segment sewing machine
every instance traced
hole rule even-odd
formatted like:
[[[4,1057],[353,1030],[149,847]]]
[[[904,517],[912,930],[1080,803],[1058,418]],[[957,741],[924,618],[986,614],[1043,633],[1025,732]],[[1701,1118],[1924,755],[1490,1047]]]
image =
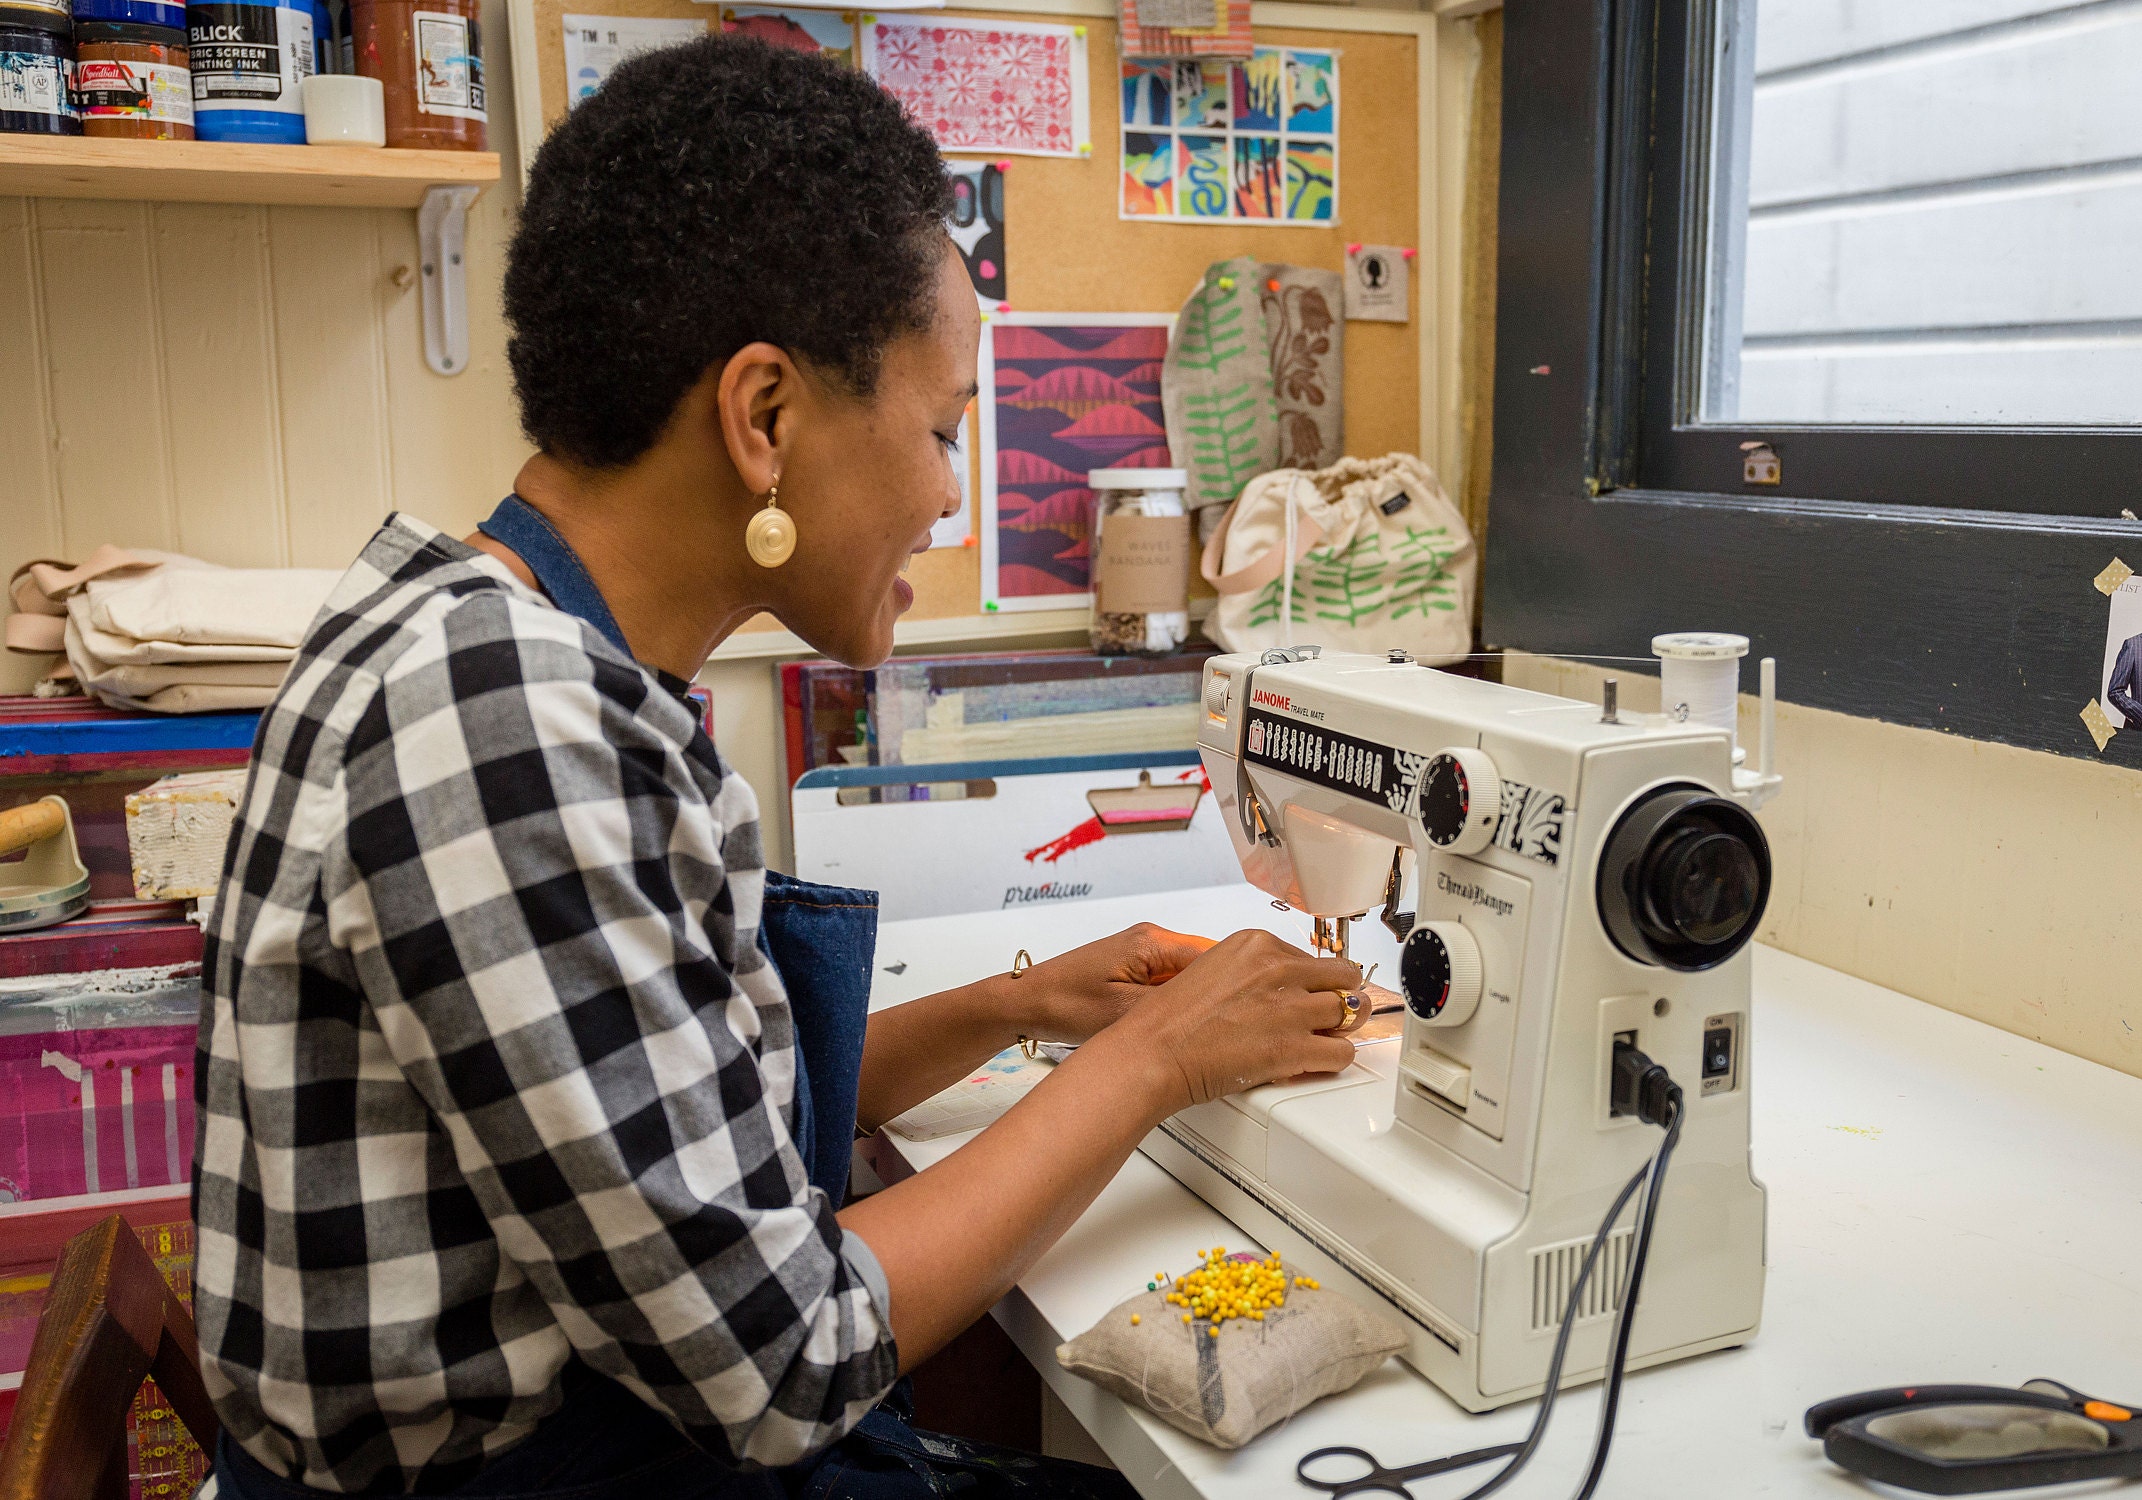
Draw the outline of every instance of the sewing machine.
[[[1393,656],[1324,655],[1311,647],[1213,658],[1204,680],[1200,751],[1247,879],[1315,920],[1318,948],[1344,955],[1350,926],[1376,912],[1402,941],[1403,1036],[1362,1046],[1347,1072],[1259,1088],[1180,1112],[1145,1141],[1144,1152],[1256,1238],[1326,1277],[1343,1274],[1402,1313],[1412,1337],[1405,1359],[1471,1411],[1539,1394],[1572,1281],[1613,1197],[1658,1147],[1661,1131],[1612,1110],[1608,1080],[1617,1037],[1669,1069],[1686,1096],[1686,1127],[1664,1192],[1629,1363],[1640,1367],[1746,1342],[1759,1327],[1765,1267],[1765,1194],[1749,1166],[1749,942],[1770,890],[1768,845],[1749,810],[1772,791],[1773,666],[1763,663],[1765,727],[1756,766],[1738,765],[1730,731],[1677,714],[1639,716],[1589,704],[1452,675]],[[1564,1384],[1600,1376],[1634,1231],[1625,1213],[1579,1306]]]

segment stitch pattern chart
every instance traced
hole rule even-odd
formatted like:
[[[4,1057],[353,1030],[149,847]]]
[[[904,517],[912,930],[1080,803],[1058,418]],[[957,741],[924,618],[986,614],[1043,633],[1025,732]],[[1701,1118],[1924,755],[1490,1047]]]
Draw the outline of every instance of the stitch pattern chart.
[[[1119,210],[1123,219],[1328,225],[1338,218],[1338,55],[1335,51],[1260,47],[1245,61],[1210,59],[1125,59],[1120,65],[1122,143]]]

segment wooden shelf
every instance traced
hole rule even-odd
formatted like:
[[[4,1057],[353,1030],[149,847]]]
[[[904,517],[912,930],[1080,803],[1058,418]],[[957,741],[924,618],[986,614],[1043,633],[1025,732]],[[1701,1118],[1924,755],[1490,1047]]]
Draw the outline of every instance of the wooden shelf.
[[[499,157],[495,153],[53,137],[0,134],[0,195],[101,199],[360,207],[417,207],[429,187],[440,185],[490,185],[500,178]]]

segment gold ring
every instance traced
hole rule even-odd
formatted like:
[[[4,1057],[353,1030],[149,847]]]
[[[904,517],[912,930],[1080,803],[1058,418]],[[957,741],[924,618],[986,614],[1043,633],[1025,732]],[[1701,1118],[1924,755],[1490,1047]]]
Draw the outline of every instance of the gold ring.
[[[1358,1013],[1360,1004],[1359,996],[1353,992],[1340,995],[1342,1010],[1342,1016],[1333,1030],[1338,1031],[1346,1030]]]

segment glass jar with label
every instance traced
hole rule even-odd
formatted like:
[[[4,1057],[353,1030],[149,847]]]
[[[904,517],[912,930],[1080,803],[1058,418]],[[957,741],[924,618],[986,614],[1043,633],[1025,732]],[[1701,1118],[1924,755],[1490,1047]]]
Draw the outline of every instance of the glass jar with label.
[[[195,135],[186,32],[177,28],[128,22],[77,20],[75,100],[86,136],[178,140],[192,140]]]
[[[485,83],[478,0],[349,0],[355,72],[381,81],[385,97],[386,139],[388,148],[484,150],[486,141]]]
[[[81,135],[82,129],[71,95],[73,65],[72,22],[67,10],[38,6],[0,8],[0,132],[58,135]]]
[[[310,0],[191,0],[186,12],[195,133],[199,140],[262,144],[305,144],[302,83],[314,71],[313,16]]]
[[[1190,525],[1184,501],[1188,473],[1182,469],[1135,469],[1090,470],[1086,479],[1097,500],[1091,565],[1095,598],[1090,637],[1093,650],[1104,655],[1163,655],[1179,649],[1188,635],[1187,597],[1191,547]]]

